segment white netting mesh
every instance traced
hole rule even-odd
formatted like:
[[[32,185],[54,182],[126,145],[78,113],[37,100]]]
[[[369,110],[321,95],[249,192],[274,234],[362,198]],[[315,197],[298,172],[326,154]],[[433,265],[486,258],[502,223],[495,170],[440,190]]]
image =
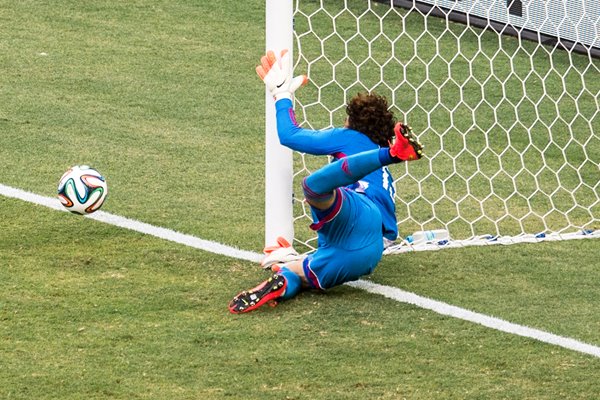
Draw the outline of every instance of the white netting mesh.
[[[296,71],[308,73],[310,84],[297,92],[296,109],[298,122],[305,127],[320,129],[343,124],[345,102],[359,91],[374,91],[387,97],[398,119],[409,122],[425,146],[426,158],[418,162],[392,167],[397,187],[397,213],[401,238],[415,231],[442,228],[447,229],[454,240],[472,240],[484,236],[521,237],[542,232],[549,236],[596,229],[600,218],[600,61],[589,55],[527,41],[429,15],[429,11],[410,10],[370,1],[320,1],[298,0],[295,5]],[[296,240],[314,248],[315,236],[306,228],[310,212],[300,197],[299,179],[324,164],[322,158],[295,154]]]

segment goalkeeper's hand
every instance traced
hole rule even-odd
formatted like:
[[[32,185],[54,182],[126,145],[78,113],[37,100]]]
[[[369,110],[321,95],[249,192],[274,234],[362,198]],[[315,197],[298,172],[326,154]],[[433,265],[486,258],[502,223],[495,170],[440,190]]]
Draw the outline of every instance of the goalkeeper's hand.
[[[267,88],[274,97],[276,101],[283,98],[291,99],[292,94],[301,86],[305,85],[309,79],[304,75],[300,75],[292,78],[292,71],[290,67],[290,58],[288,50],[283,49],[279,61],[273,51],[269,50],[266,55],[261,58],[261,65],[256,67],[256,71],[259,76],[264,82]]]
[[[263,250],[265,256],[261,262],[261,268],[271,270],[276,264],[284,264],[293,261],[299,260],[303,258],[291,245],[284,237],[277,237],[277,245],[268,247]]]

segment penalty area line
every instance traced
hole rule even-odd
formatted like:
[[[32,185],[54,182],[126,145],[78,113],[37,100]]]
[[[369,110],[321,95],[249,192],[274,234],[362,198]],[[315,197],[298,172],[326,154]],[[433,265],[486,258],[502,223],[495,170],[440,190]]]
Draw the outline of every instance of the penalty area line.
[[[345,283],[348,286],[383,296],[392,300],[413,305],[443,315],[467,321],[507,333],[529,338],[600,358],[600,347],[592,345],[570,338],[557,335],[475,312],[428,298],[396,288],[378,284],[364,280]],[[205,240],[169,229],[154,226],[146,223],[101,211],[84,217],[149,235],[205,251],[253,262],[259,262],[262,257],[260,254],[235,248],[211,241]],[[67,212],[62,206],[57,198],[52,198],[39,195],[19,189],[0,184],[0,195],[21,200],[50,208],[56,210]]]
[[[502,319],[475,312],[445,303],[420,296],[416,294],[392,287],[386,286],[363,280],[352,282],[348,282],[346,285],[401,302],[409,304],[447,316],[467,321],[500,331],[507,333],[529,338],[542,342],[562,347],[571,350],[587,354],[600,358],[600,347],[584,343],[570,338],[557,335],[525,326],[512,323]]]

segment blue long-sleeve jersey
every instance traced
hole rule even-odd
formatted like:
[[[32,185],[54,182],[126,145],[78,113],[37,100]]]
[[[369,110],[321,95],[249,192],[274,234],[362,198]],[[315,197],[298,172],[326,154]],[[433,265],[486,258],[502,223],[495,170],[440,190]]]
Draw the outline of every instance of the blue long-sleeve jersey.
[[[292,102],[288,99],[282,99],[276,102],[276,111],[278,135],[281,144],[294,150],[314,155],[330,155],[337,159],[370,150],[378,149],[379,145],[375,144],[365,135],[357,131],[347,128],[336,128],[320,131],[305,129],[298,126],[296,122]],[[375,203],[381,212],[383,222],[382,231],[384,237],[390,240],[395,240],[398,234],[394,198],[395,190],[392,177],[387,167],[383,167],[363,177],[357,184],[349,186],[353,190],[363,193]]]

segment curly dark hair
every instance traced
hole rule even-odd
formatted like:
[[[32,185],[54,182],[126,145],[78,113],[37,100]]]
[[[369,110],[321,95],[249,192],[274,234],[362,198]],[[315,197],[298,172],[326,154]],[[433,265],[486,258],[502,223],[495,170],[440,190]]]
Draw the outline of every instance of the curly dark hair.
[[[396,120],[393,114],[388,108],[387,98],[373,93],[360,92],[347,103],[346,112],[348,116],[347,127],[362,133],[368,137],[375,143],[383,147],[388,146],[394,135],[394,128]]]

